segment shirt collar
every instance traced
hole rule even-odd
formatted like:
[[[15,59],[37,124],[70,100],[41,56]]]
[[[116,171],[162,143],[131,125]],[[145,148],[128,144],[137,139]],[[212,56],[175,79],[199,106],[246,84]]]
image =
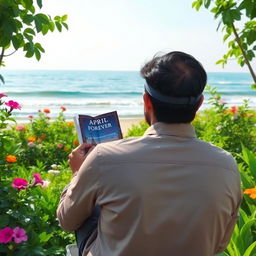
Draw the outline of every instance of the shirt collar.
[[[196,138],[196,135],[194,127],[190,124],[189,123],[171,124],[160,122],[158,122],[152,125],[145,131],[144,136],[151,135],[163,135],[172,136]]]

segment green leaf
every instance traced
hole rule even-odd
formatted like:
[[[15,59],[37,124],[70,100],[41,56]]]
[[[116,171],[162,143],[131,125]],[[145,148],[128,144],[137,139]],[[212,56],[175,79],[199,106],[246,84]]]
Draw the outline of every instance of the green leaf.
[[[255,255],[251,255],[251,253],[256,246],[256,241],[254,242],[248,247],[243,255],[244,256],[253,256]]]
[[[255,90],[256,88],[256,84],[252,84],[251,86],[252,87],[250,88]]]
[[[59,32],[63,31],[62,30],[62,27],[60,22],[56,21],[55,24]]]
[[[50,21],[49,26],[50,31],[53,32],[55,28],[55,26],[54,22]]]
[[[47,34],[49,30],[49,26],[48,26],[44,24],[43,23],[42,30],[42,34],[45,35]]]
[[[0,79],[3,84],[5,83],[4,78],[0,73]]]
[[[248,165],[249,169],[251,173],[254,178],[255,182],[256,180],[256,158],[254,154],[250,151],[242,144],[242,155],[244,160]]]
[[[22,20],[25,24],[30,25],[34,20],[34,16],[32,15],[28,15],[30,14],[26,15],[22,18]]]
[[[45,243],[54,235],[51,234],[47,234],[46,232],[42,232],[39,236],[40,241],[41,243]]]
[[[55,16],[54,19],[56,21],[61,21],[61,17],[59,16]]]
[[[64,14],[61,18],[62,23],[63,22],[67,20],[68,16],[66,13],[65,16]]]
[[[253,238],[251,230],[252,225],[254,225],[256,219],[252,219],[247,222],[243,226],[240,231],[240,235],[245,245],[247,245],[246,247],[248,246],[247,244],[252,242]]]
[[[40,43],[36,43],[34,46],[40,51],[44,53],[45,51],[43,47],[42,47]]]
[[[21,45],[21,41],[16,37],[13,37],[12,39],[12,43],[16,51],[18,49],[23,45]]]
[[[40,51],[36,48],[35,48],[34,52],[37,60],[39,61],[41,57],[41,55]]]
[[[204,4],[205,8],[207,8],[208,9],[211,3],[211,0],[204,0]]]
[[[24,31],[24,33],[31,34],[35,36],[35,31],[34,30],[30,28],[26,28]]]
[[[69,25],[63,22],[61,24],[68,30],[69,27],[67,26]]]
[[[37,0],[37,4],[41,10],[42,7],[42,0]]]

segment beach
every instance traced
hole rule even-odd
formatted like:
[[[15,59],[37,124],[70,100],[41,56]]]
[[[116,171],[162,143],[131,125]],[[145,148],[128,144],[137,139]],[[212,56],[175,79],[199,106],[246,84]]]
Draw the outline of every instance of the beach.
[[[140,123],[140,122],[144,120],[144,118],[142,117],[140,118],[122,118],[118,121],[120,121],[120,124],[123,135],[124,136],[126,135],[128,131],[132,126],[132,125],[136,125]]]

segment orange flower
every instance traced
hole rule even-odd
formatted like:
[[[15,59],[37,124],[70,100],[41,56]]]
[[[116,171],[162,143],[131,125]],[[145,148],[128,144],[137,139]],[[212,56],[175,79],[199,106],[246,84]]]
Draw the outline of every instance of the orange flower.
[[[63,149],[64,151],[68,151],[70,149],[68,147],[64,147]]]
[[[74,122],[70,121],[66,123],[68,127],[69,126],[73,126],[74,124]]]
[[[230,112],[233,114],[237,114],[238,112],[238,107],[237,106],[233,106],[230,108]]]
[[[17,161],[17,160],[16,156],[12,155],[7,155],[6,157],[6,161],[9,163],[13,163]]]
[[[48,108],[44,109],[43,112],[47,114],[50,113],[50,109],[46,109]]]
[[[73,145],[78,146],[79,144],[79,143],[76,139],[73,143]]]
[[[248,189],[247,189],[242,193],[249,195],[250,198],[255,199],[256,199],[256,187]]]
[[[36,139],[36,137],[32,136],[31,136],[26,139],[30,142],[34,142]]]
[[[61,106],[60,108],[62,111],[66,111],[66,107],[65,106]]]

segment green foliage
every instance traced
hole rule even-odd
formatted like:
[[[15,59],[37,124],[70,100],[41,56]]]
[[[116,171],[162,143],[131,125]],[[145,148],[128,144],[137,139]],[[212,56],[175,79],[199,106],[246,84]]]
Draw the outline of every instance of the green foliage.
[[[132,125],[132,126],[128,131],[126,137],[135,137],[142,136],[146,130],[149,126],[145,121],[141,121],[138,125]]]
[[[254,81],[256,84],[256,76],[254,72],[250,63],[255,57],[256,43],[256,0],[246,0],[240,1],[230,0],[226,1],[220,0],[215,1],[211,0],[197,0],[192,3],[192,7],[199,10],[203,4],[206,9],[212,7],[211,11],[214,15],[215,19],[219,19],[219,24],[218,28],[222,23],[223,27],[222,30],[224,34],[223,41],[226,42],[228,38],[230,40],[227,42],[228,48],[228,52],[223,55],[222,59],[218,60],[216,63],[224,66],[230,58],[236,58],[237,62],[241,66],[247,65]],[[236,26],[234,25],[239,22]]]
[[[63,27],[68,28],[66,21],[67,19],[67,15],[59,16],[52,17],[43,13],[37,11],[42,8],[42,0],[15,0],[17,1],[9,0],[0,0],[0,47],[1,51],[0,56],[0,66],[3,66],[3,58],[8,56],[12,54],[5,54],[6,50],[10,49],[14,49],[13,53],[18,50],[22,48],[25,53],[25,57],[29,58],[34,57],[39,61],[41,57],[41,54],[45,52],[45,51],[41,44],[35,41],[37,34],[45,35],[49,32],[53,32],[56,27],[58,31],[61,32]],[[4,77],[0,76],[0,80],[4,82],[3,78]]]
[[[61,229],[57,221],[55,214],[61,192],[64,186],[68,183],[71,178],[71,173],[68,167],[67,156],[78,143],[73,125],[73,122],[66,122],[63,112],[64,108],[60,111],[58,118],[53,122],[49,121],[50,110],[43,110],[46,112],[39,112],[38,117],[34,118],[30,115],[30,123],[23,125],[12,125],[6,121],[12,120],[12,107],[5,106],[5,102],[1,97],[0,112],[2,117],[0,125],[0,192],[1,196],[0,207],[0,230],[6,227],[14,228],[19,227],[25,230],[29,240],[18,243],[11,241],[5,244],[0,242],[0,255],[63,255],[67,244],[74,242],[73,234],[68,234]],[[25,179],[29,184],[23,189],[18,189],[12,185],[15,178]],[[39,174],[43,180],[42,184],[35,184],[35,174]]]
[[[246,100],[243,105],[238,107],[237,106],[227,107],[226,103],[222,100],[220,94],[219,96],[214,88],[208,87],[208,89],[211,95],[209,102],[212,104],[212,108],[201,111],[198,113],[196,118],[193,122],[194,127],[195,125],[197,136],[201,139],[207,141],[219,146],[232,153],[236,156],[235,152],[236,153],[240,153],[242,150],[241,142],[245,145],[251,150],[255,152],[256,150],[256,136],[255,138],[256,130],[255,124],[256,120],[256,113],[248,108],[248,103]]]

